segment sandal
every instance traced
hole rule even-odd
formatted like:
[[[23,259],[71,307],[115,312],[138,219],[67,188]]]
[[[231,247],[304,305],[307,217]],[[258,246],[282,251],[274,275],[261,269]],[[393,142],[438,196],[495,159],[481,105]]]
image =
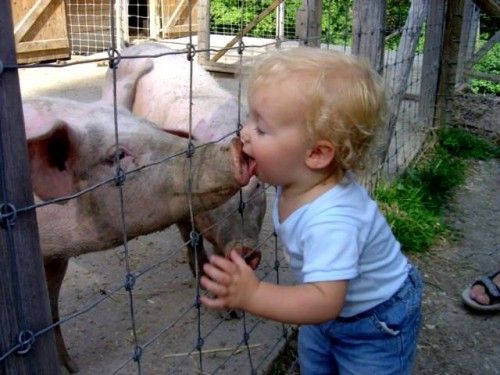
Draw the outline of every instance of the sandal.
[[[482,311],[495,311],[500,310],[500,288],[493,280],[500,272],[500,270],[494,274],[490,276],[484,276],[480,278],[473,282],[471,286],[465,289],[462,294],[462,298],[465,304],[474,309]],[[482,304],[478,302],[470,297],[470,292],[473,286],[478,285],[483,286],[485,290],[485,294],[488,295],[490,302],[488,305]]]

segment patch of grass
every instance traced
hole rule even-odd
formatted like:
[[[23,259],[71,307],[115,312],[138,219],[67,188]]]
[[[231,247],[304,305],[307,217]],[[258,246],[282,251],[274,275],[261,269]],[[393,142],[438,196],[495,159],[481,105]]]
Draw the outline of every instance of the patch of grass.
[[[475,159],[486,160],[499,157],[499,147],[478,136],[457,128],[447,128],[438,131],[436,146],[425,155],[414,165],[409,168],[406,172],[391,183],[380,183],[374,192],[374,196],[392,228],[395,235],[401,243],[405,252],[421,252],[430,248],[438,237],[449,233],[444,222],[444,208],[455,190],[464,183],[467,171],[466,159]]]

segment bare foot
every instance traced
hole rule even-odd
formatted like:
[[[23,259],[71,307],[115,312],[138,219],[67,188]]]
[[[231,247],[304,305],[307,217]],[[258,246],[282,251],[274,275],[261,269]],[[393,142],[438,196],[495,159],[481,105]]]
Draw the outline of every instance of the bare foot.
[[[475,284],[470,290],[470,291],[469,295],[471,299],[482,305],[489,305],[490,303],[490,299],[488,295],[485,290],[484,286],[479,284]],[[492,280],[497,286],[498,287],[500,287],[500,273],[498,273]]]

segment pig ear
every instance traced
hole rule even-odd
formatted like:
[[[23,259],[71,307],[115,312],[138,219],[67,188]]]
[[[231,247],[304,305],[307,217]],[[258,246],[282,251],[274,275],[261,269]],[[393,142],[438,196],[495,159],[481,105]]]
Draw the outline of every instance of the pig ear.
[[[136,58],[138,59],[133,59],[121,60],[116,69],[116,99],[117,105],[127,109],[130,111],[132,110],[136,92],[136,88],[139,80],[153,69],[154,63],[152,59]],[[112,105],[114,101],[113,84],[113,71],[109,68],[106,74],[105,81],[103,88],[101,101],[107,104]]]
[[[33,191],[40,199],[44,200],[69,195],[78,191],[73,179],[74,173],[73,166],[75,165],[77,138],[76,134],[68,124],[60,120],[44,121],[43,114],[35,120],[42,120],[42,122],[29,122],[29,117],[26,121],[26,130],[30,163]]]

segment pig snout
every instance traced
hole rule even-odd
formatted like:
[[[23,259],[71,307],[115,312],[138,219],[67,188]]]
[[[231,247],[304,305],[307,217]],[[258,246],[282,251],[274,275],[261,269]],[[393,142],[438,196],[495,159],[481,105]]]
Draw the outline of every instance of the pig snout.
[[[261,251],[247,247],[243,246],[243,247],[234,249],[243,257],[243,258],[248,265],[254,270],[256,270],[260,263],[261,259],[262,256]]]
[[[244,186],[248,184],[252,176],[255,172],[255,162],[248,157],[243,151],[243,144],[239,138],[233,138],[230,144],[235,176],[236,181],[241,185],[239,186]]]

